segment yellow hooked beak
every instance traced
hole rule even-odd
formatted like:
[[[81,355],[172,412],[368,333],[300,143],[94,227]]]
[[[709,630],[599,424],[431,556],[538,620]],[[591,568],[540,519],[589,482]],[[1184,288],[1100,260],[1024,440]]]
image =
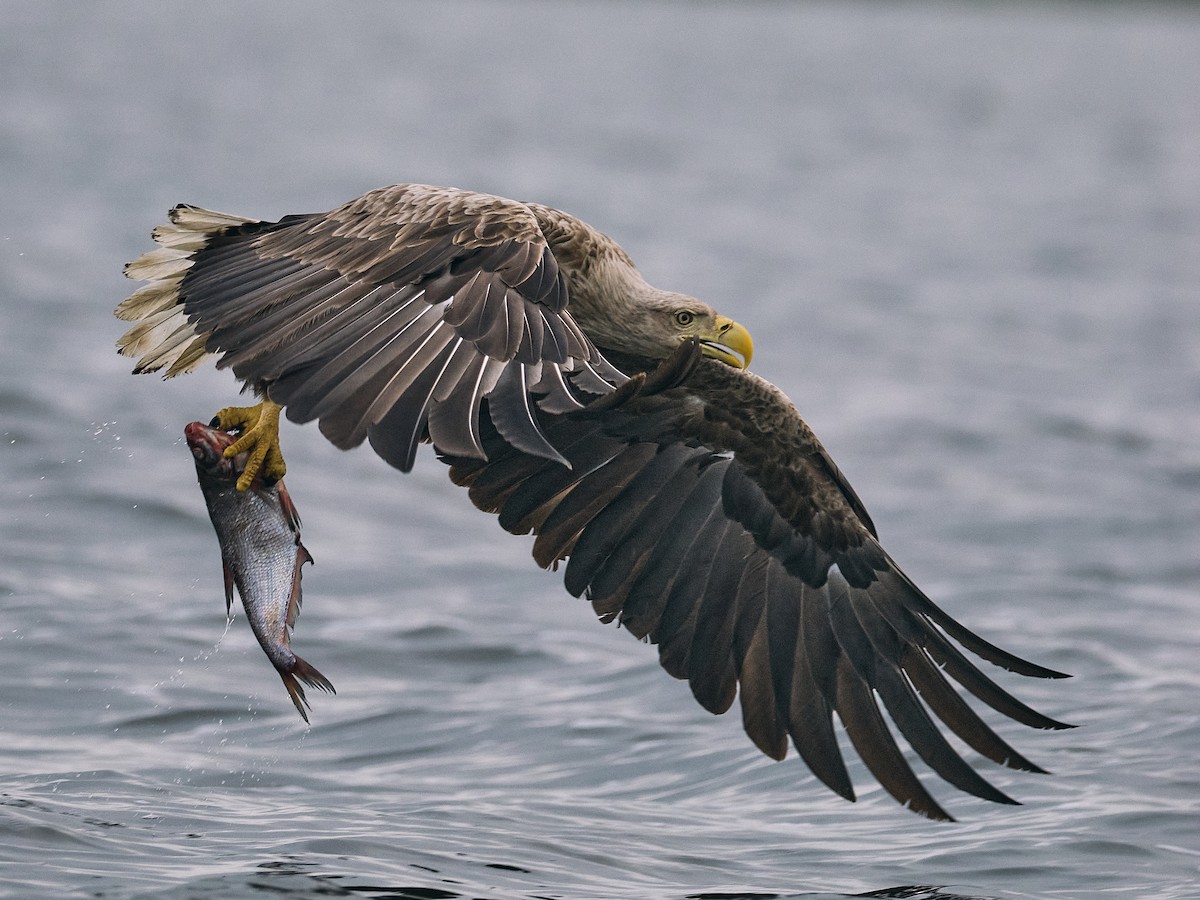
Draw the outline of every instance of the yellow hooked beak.
[[[753,343],[751,335],[746,328],[730,318],[717,315],[714,321],[714,328],[711,335],[699,335],[703,354],[739,369],[748,369],[753,353]]]

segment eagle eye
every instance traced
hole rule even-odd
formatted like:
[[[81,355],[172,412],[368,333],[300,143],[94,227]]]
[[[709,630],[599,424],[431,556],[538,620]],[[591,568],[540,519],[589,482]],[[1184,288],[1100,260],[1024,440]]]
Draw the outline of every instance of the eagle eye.
[[[681,327],[686,327],[692,324],[695,318],[695,314],[688,310],[679,310],[674,315],[674,319],[677,325]]]

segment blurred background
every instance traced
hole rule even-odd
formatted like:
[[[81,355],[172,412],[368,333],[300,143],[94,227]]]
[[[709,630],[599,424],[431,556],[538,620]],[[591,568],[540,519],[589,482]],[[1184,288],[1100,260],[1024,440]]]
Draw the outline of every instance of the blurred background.
[[[456,2],[58,3],[0,0],[0,895],[219,898],[285,891],[299,896],[632,898],[846,896],[1071,897],[1194,897],[1200,883],[1200,675],[1200,296],[1200,8],[1186,3]],[[312,729],[304,728],[240,615],[226,631],[218,553],[181,430],[237,399],[233,377],[210,369],[170,382],[130,375],[111,308],[135,287],[120,272],[179,201],[264,219],[331,208],[371,188],[401,180],[456,185],[561,207],[621,241],[653,284],[702,297],[756,335],[755,369],[792,397],[870,508],[886,548],[938,604],[995,643],[1077,677],[1064,683],[1003,679],[1026,703],[1083,727],[1062,734],[999,726],[1017,748],[1055,773],[1047,778],[980,766],[1024,807],[997,807],[932,786],[960,823],[938,826],[897,808],[856,765],[857,805],[828,794],[795,758],[774,764],[756,754],[734,715],[714,720],[658,668],[655,651],[605,626],[450,482],[430,452],[404,477],[365,451],[338,453],[312,428],[285,427],[290,482],[313,556],[295,645],[340,691],[313,697]]]

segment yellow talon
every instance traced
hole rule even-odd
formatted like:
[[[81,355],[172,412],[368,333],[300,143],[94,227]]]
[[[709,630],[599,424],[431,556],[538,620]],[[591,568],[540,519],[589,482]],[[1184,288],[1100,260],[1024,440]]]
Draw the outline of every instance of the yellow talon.
[[[278,481],[286,474],[286,464],[283,458],[279,441],[279,418],[282,407],[268,399],[252,407],[227,407],[220,410],[215,417],[217,425],[223,430],[241,429],[242,433],[236,442],[227,448],[223,454],[229,459],[247,450],[250,454],[244,469],[237,482],[237,490],[246,491],[260,473],[271,483]]]

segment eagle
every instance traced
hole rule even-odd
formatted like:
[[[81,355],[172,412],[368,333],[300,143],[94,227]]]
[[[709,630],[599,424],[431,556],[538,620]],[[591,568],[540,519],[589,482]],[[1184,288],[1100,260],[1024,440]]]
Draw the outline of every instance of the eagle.
[[[862,501],[785,394],[749,370],[754,345],[746,328],[693,297],[652,287],[618,243],[577,218],[548,206],[453,188],[403,183],[371,191],[329,212],[260,221],[180,204],[152,234],[159,246],[126,266],[126,276],[147,283],[117,306],[116,316],[135,323],[118,342],[119,353],[137,358],[134,373],[184,374],[213,356],[261,401],[220,410],[213,422],[241,434],[227,454],[251,453],[241,490],[258,475],[278,480],[286,470],[278,435],[280,413],[299,424],[315,420],[329,441],[344,450],[364,443],[402,472],[412,468],[418,445],[430,442],[455,483],[512,534],[534,534],[532,556],[541,567],[563,567],[565,589],[589,600],[598,616],[657,646],[662,668],[688,683],[701,707],[720,715],[738,701],[745,732],[763,754],[782,760],[792,747],[820,781],[848,801],[857,797],[840,746],[840,730],[882,788],[907,808],[932,819],[952,820],[909,763],[913,754],[950,786],[992,802],[1017,803],[982,777],[948,739],[947,732],[988,760],[1029,773],[1046,771],[1012,748],[964,698],[969,694],[1002,715],[1039,730],[1072,727],[1037,712],[992,680],[967,654],[1026,677],[1067,677],[1006,651],[974,633],[930,600],[889,556]]]

